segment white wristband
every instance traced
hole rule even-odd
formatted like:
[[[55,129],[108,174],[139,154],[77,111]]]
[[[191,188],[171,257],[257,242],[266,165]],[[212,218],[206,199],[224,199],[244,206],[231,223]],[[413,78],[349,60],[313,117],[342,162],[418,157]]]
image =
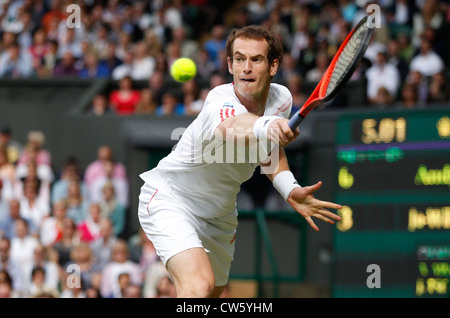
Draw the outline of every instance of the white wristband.
[[[274,120],[279,119],[279,117],[275,116],[262,116],[255,121],[253,128],[253,132],[256,138],[261,140],[266,140],[267,138],[268,129],[270,125]]]
[[[301,187],[298,183],[293,174],[291,171],[286,170],[277,174],[273,180],[273,185],[275,188],[280,194],[284,199],[286,201],[289,196],[289,195],[294,188]]]

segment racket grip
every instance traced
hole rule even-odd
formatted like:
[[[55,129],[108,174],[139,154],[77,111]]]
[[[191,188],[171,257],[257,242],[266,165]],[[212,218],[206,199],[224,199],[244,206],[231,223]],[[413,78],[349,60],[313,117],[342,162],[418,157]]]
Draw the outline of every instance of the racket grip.
[[[303,116],[299,113],[295,114],[294,115],[291,119],[290,119],[288,124],[291,129],[292,130],[294,131],[302,122],[305,117]]]

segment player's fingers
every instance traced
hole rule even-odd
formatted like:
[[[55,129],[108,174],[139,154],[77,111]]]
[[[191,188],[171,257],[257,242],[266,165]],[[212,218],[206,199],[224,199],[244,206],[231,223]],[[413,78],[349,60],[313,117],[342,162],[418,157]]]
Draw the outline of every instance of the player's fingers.
[[[330,224],[334,224],[335,223],[334,220],[331,219],[327,217],[322,213],[324,212],[319,212],[321,213],[317,213],[312,216],[317,217],[315,218],[319,219]]]
[[[304,189],[310,194],[318,190],[322,185],[322,181],[317,182],[316,184],[308,186],[305,186]]]
[[[342,205],[331,202],[325,201],[319,201],[320,206],[325,209],[333,209],[338,210],[342,208]]]
[[[315,231],[319,231],[319,229],[310,216],[306,217],[305,218],[308,223]]]

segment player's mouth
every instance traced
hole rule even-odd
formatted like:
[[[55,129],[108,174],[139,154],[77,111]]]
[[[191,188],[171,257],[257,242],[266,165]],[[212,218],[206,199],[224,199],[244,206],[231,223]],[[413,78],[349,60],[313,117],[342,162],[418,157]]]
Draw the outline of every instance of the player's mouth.
[[[248,83],[251,83],[256,81],[255,79],[251,78],[241,78],[241,81]]]

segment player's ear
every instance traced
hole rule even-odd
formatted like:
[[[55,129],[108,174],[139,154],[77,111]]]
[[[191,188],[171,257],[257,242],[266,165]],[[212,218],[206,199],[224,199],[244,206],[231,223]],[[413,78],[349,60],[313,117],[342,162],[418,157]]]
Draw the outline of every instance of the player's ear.
[[[279,61],[278,59],[274,59],[270,66],[269,73],[271,77],[275,76],[278,70],[279,66]]]
[[[232,59],[229,57],[227,57],[227,61],[229,73],[232,75],[233,75],[232,63]]]

